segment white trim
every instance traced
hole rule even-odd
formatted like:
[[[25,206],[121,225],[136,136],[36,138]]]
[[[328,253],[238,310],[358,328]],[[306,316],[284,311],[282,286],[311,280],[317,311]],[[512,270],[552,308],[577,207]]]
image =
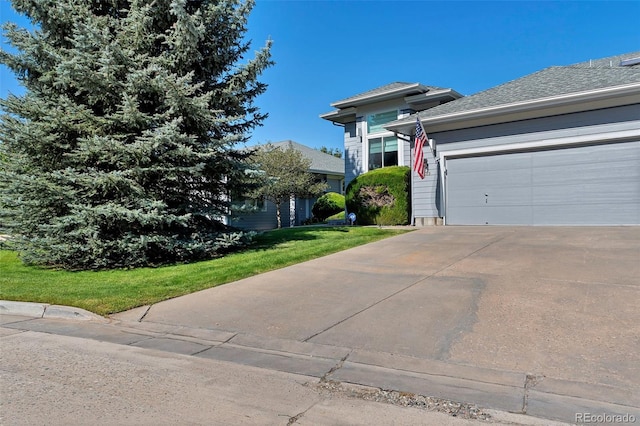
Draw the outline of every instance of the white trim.
[[[521,151],[534,150],[538,148],[558,147],[576,145],[590,144],[594,142],[613,142],[617,140],[622,140],[634,138],[640,138],[640,129],[631,129],[622,131],[602,133],[546,139],[530,142],[489,146],[463,149],[439,152],[437,157],[441,160],[446,161],[446,157],[452,157],[471,156],[479,154],[495,153],[513,151]]]
[[[292,195],[289,198],[289,227],[293,227],[295,226],[296,214],[296,197]]]
[[[606,143],[613,143],[640,138],[640,129],[633,129],[629,130],[610,132],[546,139],[530,142],[470,148],[439,152],[438,159],[440,162],[440,177],[443,184],[442,189],[442,202],[444,207],[443,224],[446,225],[447,215],[448,211],[447,204],[447,166],[446,161],[448,157],[470,157],[482,154],[494,154],[512,152],[534,151],[540,149],[553,147],[568,148],[576,146],[589,145],[599,142]]]
[[[385,100],[391,99],[395,97],[404,97],[406,92],[410,92],[418,89],[427,92],[428,88],[419,83],[411,83],[406,86],[393,88],[388,89],[382,92],[372,93],[367,93],[351,97],[344,100],[339,101],[329,104],[333,107],[338,108],[343,108],[353,106],[360,106],[364,104],[376,103]]]

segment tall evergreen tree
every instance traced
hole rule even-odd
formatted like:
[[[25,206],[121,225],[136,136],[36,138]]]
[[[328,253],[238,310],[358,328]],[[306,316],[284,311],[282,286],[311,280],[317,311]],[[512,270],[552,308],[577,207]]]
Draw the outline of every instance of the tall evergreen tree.
[[[0,101],[3,112],[0,123],[0,222],[26,262],[75,269],[128,267],[215,257],[239,239],[219,221],[227,211],[228,190],[242,179],[245,154],[235,149],[266,116],[253,103],[267,87],[257,79],[270,64],[270,41],[249,60],[244,58],[251,45],[243,39],[254,0],[12,0],[14,8],[31,19],[37,29],[32,32],[7,23],[4,34],[19,53],[0,52],[0,61],[13,70],[27,90],[24,96],[11,95]]]

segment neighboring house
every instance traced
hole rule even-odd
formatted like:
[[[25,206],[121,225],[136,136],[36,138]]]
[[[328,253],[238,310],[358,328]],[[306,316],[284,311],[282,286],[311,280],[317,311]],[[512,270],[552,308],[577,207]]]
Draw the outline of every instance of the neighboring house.
[[[344,195],[344,160],[293,141],[288,140],[269,144],[276,148],[286,149],[290,147],[302,153],[305,158],[311,160],[310,171],[318,180],[323,181],[328,185],[326,192],[336,192]],[[248,204],[255,203],[256,211],[248,213],[234,213],[229,222],[231,226],[249,230],[265,230],[277,228],[276,204],[266,201],[247,201]],[[311,209],[317,198],[307,199],[293,198],[285,205],[281,206],[282,222],[283,227],[301,225],[307,219],[312,217]]]
[[[400,138],[414,138],[417,116],[436,146],[435,155],[427,145],[423,151],[430,171],[424,180],[412,173],[412,204],[414,223],[419,226],[438,223],[457,225],[640,225],[640,52],[636,52],[567,66],[554,66],[467,97],[402,117],[384,125],[385,130]],[[414,148],[405,143],[402,155],[410,159]],[[345,140],[345,148],[352,142]]]
[[[358,175],[377,168],[398,165],[410,165],[409,151],[411,141],[409,137],[395,134],[384,127],[387,123],[408,117],[416,111],[422,111],[459,98],[463,96],[453,90],[423,85],[419,83],[395,82],[331,104],[336,110],[319,116],[322,118],[344,127],[345,184],[347,185]]]

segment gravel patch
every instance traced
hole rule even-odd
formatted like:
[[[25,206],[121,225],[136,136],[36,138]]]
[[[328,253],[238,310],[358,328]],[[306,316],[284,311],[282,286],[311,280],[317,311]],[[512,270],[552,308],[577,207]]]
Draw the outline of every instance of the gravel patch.
[[[490,422],[492,417],[490,414],[474,404],[461,403],[428,396],[418,395],[412,393],[381,389],[364,386],[349,384],[344,384],[340,382],[328,380],[322,380],[318,383],[309,383],[306,385],[312,387],[322,394],[327,395],[338,395],[343,397],[359,399],[370,401],[381,402],[406,407],[411,407],[423,409],[428,411],[444,413],[451,416],[465,419],[485,421]]]

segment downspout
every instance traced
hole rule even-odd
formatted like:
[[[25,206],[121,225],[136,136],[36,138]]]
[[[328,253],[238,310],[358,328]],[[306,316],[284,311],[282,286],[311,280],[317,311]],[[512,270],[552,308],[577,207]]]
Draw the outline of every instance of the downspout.
[[[442,223],[444,227],[446,224],[447,210],[446,189],[447,185],[446,178],[447,174],[446,165],[446,157],[441,154],[443,153],[438,153],[438,157],[437,160],[439,164],[441,183],[442,181],[441,194],[441,204],[443,221]]]

